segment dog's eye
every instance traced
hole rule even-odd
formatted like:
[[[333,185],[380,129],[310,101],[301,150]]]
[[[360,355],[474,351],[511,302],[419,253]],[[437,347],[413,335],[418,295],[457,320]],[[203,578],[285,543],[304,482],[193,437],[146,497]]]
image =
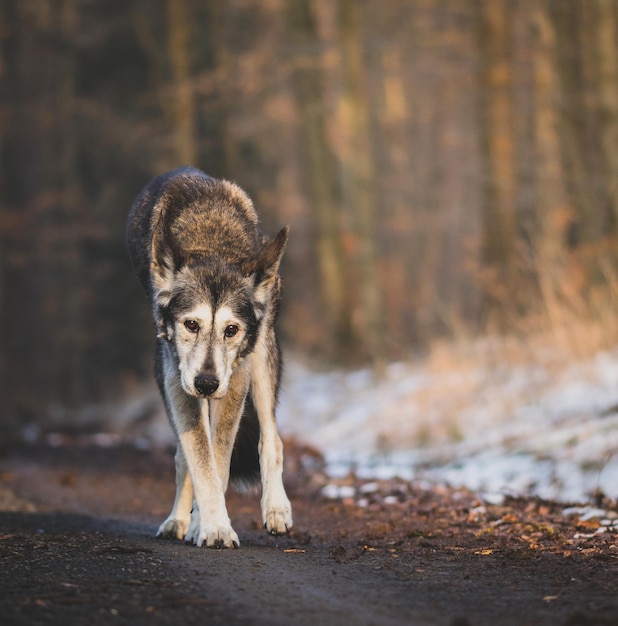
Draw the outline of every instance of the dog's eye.
[[[235,336],[238,332],[240,328],[236,325],[229,325],[225,328],[224,332],[224,336],[227,338],[231,338]]]
[[[199,324],[194,320],[187,320],[184,322],[184,326],[189,332],[193,333],[197,333],[199,329]]]

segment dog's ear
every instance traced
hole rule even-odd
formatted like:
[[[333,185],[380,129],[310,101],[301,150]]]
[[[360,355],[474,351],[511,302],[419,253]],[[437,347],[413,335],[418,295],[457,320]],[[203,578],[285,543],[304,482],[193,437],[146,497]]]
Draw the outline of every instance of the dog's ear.
[[[273,288],[278,284],[279,280],[278,271],[288,238],[289,234],[289,228],[287,226],[280,230],[274,239],[265,243],[257,256],[243,266],[243,272],[248,276],[253,274],[255,288],[254,297],[257,304],[266,305],[272,296]]]
[[[167,242],[164,228],[155,228],[152,241],[151,256],[151,272],[153,292],[153,310],[157,312],[155,321],[160,337],[168,338],[169,333],[165,318],[165,313],[170,302],[178,262],[172,249]]]

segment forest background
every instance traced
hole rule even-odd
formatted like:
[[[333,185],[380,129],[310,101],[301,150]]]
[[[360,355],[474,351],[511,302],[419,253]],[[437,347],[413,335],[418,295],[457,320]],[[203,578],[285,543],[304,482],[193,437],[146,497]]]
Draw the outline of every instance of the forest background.
[[[0,0],[0,395],[5,426],[63,419],[91,406],[129,396],[151,377],[153,335],[146,302],[132,273],[124,247],[125,218],[134,197],[151,177],[182,164],[194,164],[213,176],[236,180],[254,199],[267,234],[289,223],[292,232],[282,269],[285,283],[280,333],[288,351],[320,364],[374,365],[422,354],[437,342],[508,334],[529,342],[548,335],[577,355],[618,343],[618,0],[53,0]]]

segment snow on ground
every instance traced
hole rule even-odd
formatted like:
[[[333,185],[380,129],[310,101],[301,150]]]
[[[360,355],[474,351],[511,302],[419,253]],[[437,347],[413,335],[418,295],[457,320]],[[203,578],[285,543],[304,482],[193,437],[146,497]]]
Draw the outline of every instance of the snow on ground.
[[[575,362],[551,358],[512,362],[493,351],[493,357],[453,359],[445,365],[433,360],[391,364],[378,380],[370,370],[315,372],[288,358],[278,416],[282,433],[310,443],[324,454],[333,478],[354,470],[363,478],[400,478],[469,487],[488,497],[504,494],[531,495],[571,502],[588,502],[596,491],[618,499],[618,349]]]
[[[488,340],[460,350],[450,345],[420,361],[390,364],[379,378],[370,370],[315,372],[288,353],[278,413],[281,434],[313,445],[325,456],[334,485],[352,470],[362,479],[373,480],[399,477],[405,480],[470,488],[489,500],[498,499],[504,494],[531,495],[573,503],[591,503],[596,492],[618,501],[618,348],[578,360],[538,347],[532,341],[529,351]],[[100,445],[111,444],[119,437],[131,435],[139,445],[172,444],[174,439],[154,384],[147,391],[109,412],[113,417],[109,433],[101,435]],[[35,439],[40,431],[36,430],[26,436]]]

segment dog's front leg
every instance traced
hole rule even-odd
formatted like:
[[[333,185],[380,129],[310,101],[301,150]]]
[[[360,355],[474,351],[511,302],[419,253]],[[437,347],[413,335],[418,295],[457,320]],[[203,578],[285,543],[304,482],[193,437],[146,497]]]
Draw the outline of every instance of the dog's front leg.
[[[283,446],[277,431],[275,414],[276,390],[276,372],[274,364],[267,357],[268,352],[263,338],[258,343],[256,351],[253,356],[254,362],[252,380],[252,397],[257,411],[260,428],[259,453],[262,488],[261,509],[264,526],[269,533],[275,535],[287,533],[293,527],[291,504],[287,496],[283,483]]]
[[[228,391],[224,398],[210,402],[210,425],[215,459],[224,493],[228,488],[231,458],[250,382],[250,373],[245,361],[236,368],[230,380]]]
[[[163,522],[159,528],[156,536],[160,538],[171,538],[182,539],[186,536],[189,526],[193,501],[193,489],[191,477],[189,473],[186,460],[183,451],[182,446],[178,443],[175,457],[176,477],[176,494],[172,510],[167,519]]]
[[[205,545],[209,547],[238,547],[239,539],[232,527],[226,508],[222,483],[217,468],[210,435],[208,402],[204,400],[186,402],[187,397],[177,384],[170,389],[172,413],[180,446],[190,475],[194,494],[194,508],[185,540],[200,546]]]

